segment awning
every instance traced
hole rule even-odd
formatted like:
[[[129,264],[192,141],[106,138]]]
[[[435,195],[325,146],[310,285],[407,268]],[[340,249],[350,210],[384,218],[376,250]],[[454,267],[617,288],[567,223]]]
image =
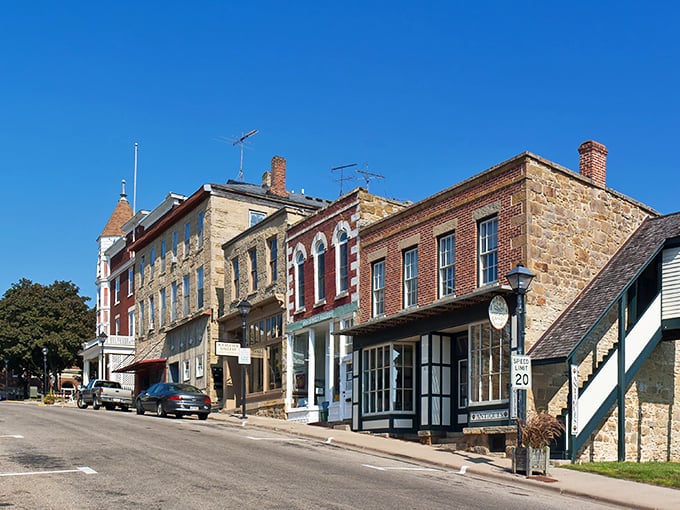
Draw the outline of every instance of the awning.
[[[460,296],[443,299],[426,306],[411,308],[389,316],[372,319],[349,328],[333,332],[337,335],[358,336],[368,335],[391,328],[403,327],[418,321],[465,309],[481,303],[488,303],[493,296],[499,294],[512,294],[512,290],[509,286],[497,284]]]
[[[112,371],[116,373],[125,372],[136,372],[142,369],[146,369],[151,368],[155,365],[163,365],[167,362],[167,358],[161,358],[155,359],[143,360],[136,362],[130,364],[116,369]]]
[[[142,350],[135,355],[131,362],[124,365],[114,370],[115,373],[126,372],[134,372],[143,367],[145,368],[155,364],[165,363],[167,359],[162,353],[164,342],[164,337],[149,346],[142,346]]]

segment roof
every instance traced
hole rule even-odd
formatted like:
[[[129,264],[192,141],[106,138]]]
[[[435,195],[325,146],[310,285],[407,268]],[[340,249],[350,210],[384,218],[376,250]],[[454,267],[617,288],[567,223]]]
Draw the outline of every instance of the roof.
[[[566,359],[594,325],[626,288],[629,283],[641,272],[664,245],[667,239],[680,236],[680,212],[670,215],[646,220],[633,234],[591,282],[542,336],[529,352],[532,360],[552,360],[556,361]]]
[[[147,364],[165,362],[166,358],[162,356],[162,351],[164,344],[164,337],[154,342],[150,342],[151,345],[147,346],[136,354],[130,362],[114,370],[114,372],[133,372],[142,366]]]
[[[121,227],[132,218],[133,214],[130,204],[123,195],[119,200],[113,212],[100,237],[107,237],[124,236],[125,234]]]

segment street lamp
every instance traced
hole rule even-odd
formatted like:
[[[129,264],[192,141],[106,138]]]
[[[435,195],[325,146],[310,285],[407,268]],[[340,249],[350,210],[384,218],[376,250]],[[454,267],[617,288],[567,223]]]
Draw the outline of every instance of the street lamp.
[[[106,379],[105,366],[104,347],[107,337],[106,333],[102,331],[97,337],[100,348],[101,362],[100,367],[100,379]]]
[[[44,397],[47,393],[47,355],[49,351],[49,350],[45,345],[42,349],[44,365],[43,384],[43,395]]]
[[[252,307],[252,305],[247,300],[243,300],[239,303],[237,308],[241,316],[242,320],[241,348],[246,348],[246,319]],[[246,370],[246,366],[243,362],[241,365],[241,399],[242,419],[246,419]]]
[[[518,263],[506,276],[510,286],[516,294],[517,332],[517,355],[524,355],[525,327],[525,295],[528,290],[535,275],[532,271],[525,267],[522,263]],[[517,427],[518,443],[518,448],[521,444],[521,438],[520,421],[524,422],[526,418],[525,399],[525,389],[517,389],[517,419],[518,423]]]

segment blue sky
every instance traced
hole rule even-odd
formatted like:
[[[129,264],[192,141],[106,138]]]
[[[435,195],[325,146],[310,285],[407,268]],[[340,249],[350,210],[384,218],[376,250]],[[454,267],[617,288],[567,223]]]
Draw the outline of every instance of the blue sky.
[[[415,202],[526,150],[577,171],[579,143],[592,138],[608,146],[608,186],[666,213],[677,212],[680,68],[679,9],[674,2],[408,2],[272,2],[78,1],[68,2],[8,0],[0,3],[0,162],[3,190],[0,213],[4,241],[0,256],[0,295],[23,277],[46,285],[60,279],[74,282],[85,296],[95,297],[96,242],[119,197],[121,180],[126,178],[132,202],[133,146],[138,141],[137,209],[152,209],[169,191],[189,195],[205,183],[221,183],[238,178],[239,151],[228,141],[257,128],[244,153],[245,180],[258,183],[274,154],[286,157],[288,188],[329,199],[339,196],[340,184],[329,168],[351,163],[385,177],[368,183],[371,193]],[[344,192],[363,181],[344,183]]]

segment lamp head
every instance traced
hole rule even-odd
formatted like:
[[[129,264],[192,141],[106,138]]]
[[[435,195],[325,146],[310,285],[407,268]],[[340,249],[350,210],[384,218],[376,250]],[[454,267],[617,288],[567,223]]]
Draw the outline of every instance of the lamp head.
[[[525,267],[522,263],[518,263],[516,267],[511,270],[506,276],[510,286],[516,293],[525,294],[529,288],[535,275],[532,271]]]
[[[43,355],[47,355],[47,354],[49,351],[48,347],[44,346],[42,349],[42,351]]]
[[[251,310],[252,306],[248,301],[244,299],[238,304],[237,308],[242,318],[245,318]]]

